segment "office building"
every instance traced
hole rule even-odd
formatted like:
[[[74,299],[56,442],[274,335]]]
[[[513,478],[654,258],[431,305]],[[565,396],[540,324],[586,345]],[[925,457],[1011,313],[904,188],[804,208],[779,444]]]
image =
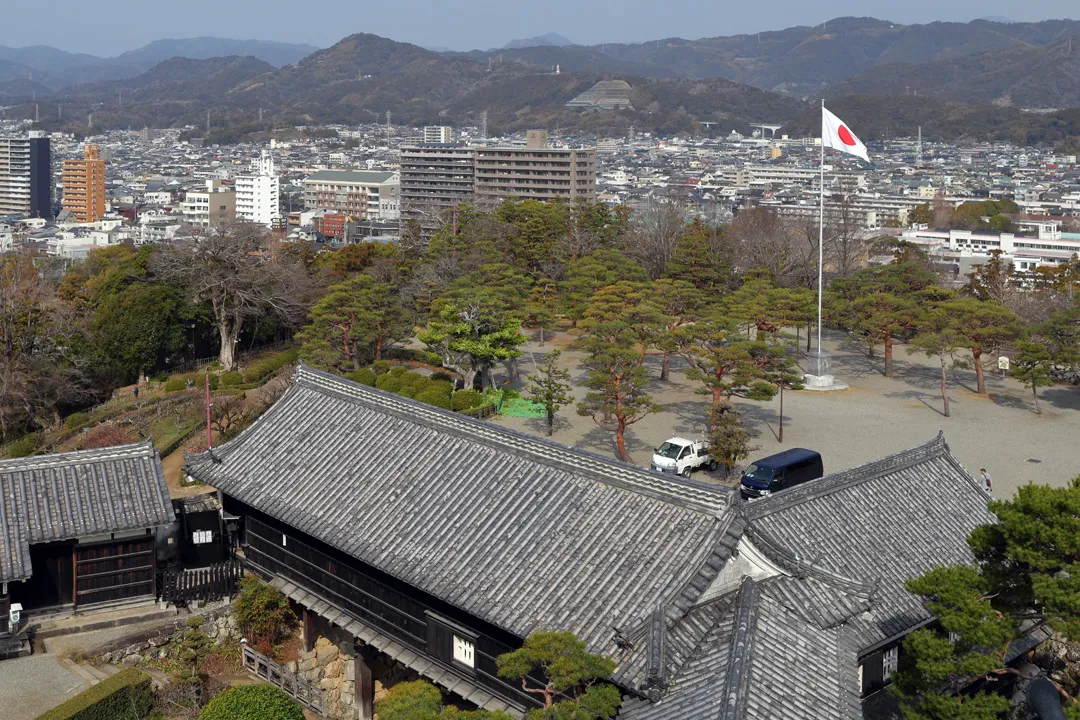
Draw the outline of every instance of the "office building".
[[[436,143],[441,143],[443,144],[452,142],[452,128],[448,126],[424,126],[423,143],[427,144]]]
[[[253,164],[252,173],[237,176],[235,183],[235,212],[237,219],[258,224],[269,228],[280,215],[279,205],[280,181],[275,171],[273,158],[268,151],[263,150],[259,159]]]
[[[52,206],[51,151],[50,138],[33,130],[27,137],[9,138],[0,138],[0,216],[14,216],[52,219]]]
[[[186,193],[182,208],[186,221],[192,225],[200,227],[215,228],[236,220],[236,194],[232,186],[227,186],[219,179],[206,180],[206,189],[202,191],[194,191]]]
[[[63,194],[62,199],[63,208],[73,213],[80,223],[94,223],[105,215],[105,161],[100,158],[97,144],[87,144],[84,148],[84,155],[82,159],[65,159],[62,169]]]
[[[473,203],[474,197],[475,151],[462,144],[421,144],[410,146],[403,146],[400,150],[400,186],[402,213],[407,217],[420,217],[426,215],[437,215],[459,203]]]
[[[494,204],[508,197],[542,200],[596,201],[596,148],[578,149],[549,147],[547,131],[530,129],[526,146],[475,147],[475,175],[474,182],[476,202],[482,206]]]
[[[400,216],[400,175],[391,172],[336,170],[319,170],[304,180],[304,202],[306,210],[327,209],[357,220],[397,220]]]

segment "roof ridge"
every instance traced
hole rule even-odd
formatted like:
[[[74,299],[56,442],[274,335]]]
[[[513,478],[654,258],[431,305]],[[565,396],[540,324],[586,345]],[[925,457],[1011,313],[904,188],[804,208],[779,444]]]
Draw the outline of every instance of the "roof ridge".
[[[731,640],[731,645],[724,689],[726,699],[722,707],[719,720],[739,720],[745,712],[749,694],[750,666],[753,654],[758,604],[760,592],[756,582],[748,576],[742,584],[733,612],[735,619]]]
[[[561,466],[574,474],[587,476],[595,480],[719,518],[729,506],[730,490],[678,477],[669,477],[592,453],[529,435],[390,393],[312,368],[300,363],[290,393],[297,387],[306,387],[316,391],[336,395],[347,401],[360,403],[386,413],[393,414],[409,422],[426,422],[438,430],[458,435],[470,441],[526,454],[549,466]],[[240,444],[257,425],[258,420],[236,438],[214,449],[216,456],[223,457]],[[202,453],[190,459],[196,461],[207,454]],[[273,408],[262,416],[270,415]]]
[[[938,435],[924,444],[902,451],[805,483],[794,488],[747,503],[743,503],[745,516],[752,521],[799,504],[823,497],[855,485],[875,480],[881,475],[918,464],[943,455],[951,455],[942,430]]]
[[[795,573],[816,578],[843,591],[870,597],[878,586],[875,582],[859,580],[817,566],[816,560],[808,562],[797,551],[789,549],[765,531],[755,525],[749,524],[745,531],[752,541],[771,559]]]
[[[23,471],[97,459],[105,460],[126,457],[151,457],[156,454],[151,438],[139,442],[101,448],[86,449],[17,458],[0,459],[0,474],[12,471]]]

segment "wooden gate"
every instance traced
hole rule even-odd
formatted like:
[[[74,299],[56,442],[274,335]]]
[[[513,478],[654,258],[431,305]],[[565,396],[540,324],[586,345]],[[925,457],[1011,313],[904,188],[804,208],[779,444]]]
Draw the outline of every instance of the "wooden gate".
[[[325,713],[322,692],[317,686],[305,677],[288,672],[283,667],[244,643],[242,647],[242,663],[243,667],[265,681],[278,687],[293,697],[302,705],[312,710],[321,717],[325,717]]]
[[[217,601],[236,594],[239,582],[243,575],[243,566],[238,559],[204,568],[190,570],[174,569],[165,570],[159,577],[158,595],[160,599],[172,603],[177,606],[186,606],[195,599],[210,602]]]
[[[86,546],[75,546],[75,606],[102,603],[155,594],[156,549],[154,536],[136,538]]]

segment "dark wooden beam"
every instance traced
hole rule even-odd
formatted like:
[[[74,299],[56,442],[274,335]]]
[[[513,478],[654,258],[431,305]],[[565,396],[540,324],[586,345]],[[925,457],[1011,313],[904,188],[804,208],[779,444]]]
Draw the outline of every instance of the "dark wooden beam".
[[[355,699],[359,720],[374,720],[374,681],[371,667],[375,656],[375,650],[369,646],[360,646],[355,659]]]
[[[314,623],[315,615],[309,608],[305,607],[302,614],[303,623],[302,634],[304,652],[311,652],[314,648],[316,639],[315,636]]]

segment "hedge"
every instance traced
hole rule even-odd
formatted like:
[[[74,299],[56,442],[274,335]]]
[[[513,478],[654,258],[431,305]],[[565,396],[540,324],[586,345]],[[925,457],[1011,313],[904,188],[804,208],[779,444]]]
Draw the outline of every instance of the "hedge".
[[[219,385],[223,387],[227,387],[239,385],[243,383],[244,378],[242,374],[236,371],[235,371],[222,374],[219,379]]]
[[[256,685],[234,686],[221,693],[208,703],[199,715],[197,720],[304,720],[304,714],[301,706],[283,691],[273,685]]]
[[[36,720],[129,720],[140,720],[149,717],[153,703],[153,690],[150,676],[139,670],[132,668],[122,671],[93,686],[40,716]]]
[[[164,390],[168,393],[181,391],[186,388],[186,381],[181,378],[172,378],[165,383]]]
[[[243,378],[245,383],[259,383],[287,365],[295,364],[299,356],[299,348],[293,348],[277,353],[250,366],[245,370]]]
[[[345,377],[348,379],[361,384],[369,386],[375,386],[377,377],[374,371],[369,368],[361,368],[360,370],[354,371],[346,374]]]
[[[453,410],[461,412],[481,405],[486,401],[484,394],[473,389],[464,389],[453,394]]]
[[[10,458],[20,458],[32,455],[41,446],[41,437],[36,433],[31,433],[11,443],[7,447],[7,456]]]
[[[89,424],[91,419],[88,413],[81,412],[76,412],[66,418],[64,422],[65,429],[74,430],[85,426]]]

